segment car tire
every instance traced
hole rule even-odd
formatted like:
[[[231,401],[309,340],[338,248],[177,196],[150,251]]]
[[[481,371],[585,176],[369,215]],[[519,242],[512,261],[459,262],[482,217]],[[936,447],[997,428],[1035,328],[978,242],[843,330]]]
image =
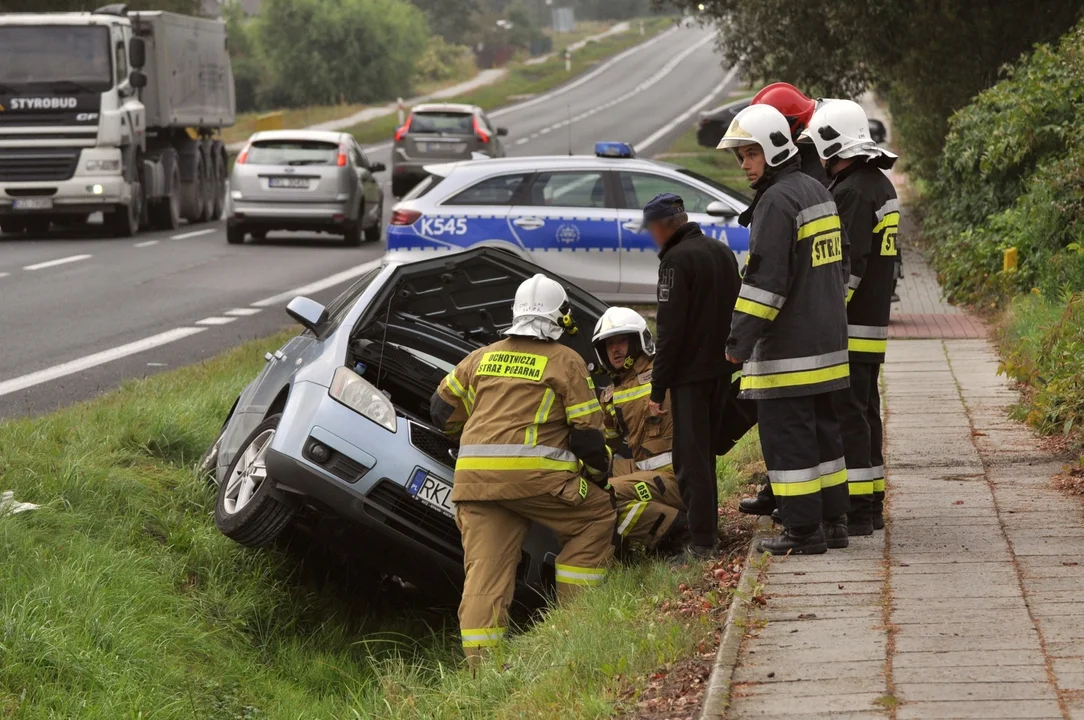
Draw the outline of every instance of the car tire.
[[[226,536],[240,544],[251,547],[263,546],[275,540],[287,526],[296,512],[296,507],[277,498],[274,481],[268,476],[265,459],[282,415],[277,413],[258,425],[240,447],[220,485],[216,501],[214,516],[216,527]]]
[[[226,232],[227,240],[228,244],[243,244],[245,239],[245,232],[243,228],[239,226],[228,226]]]
[[[256,241],[261,241],[265,240],[268,234],[266,230],[258,230],[250,233],[251,237]]]
[[[376,220],[371,227],[364,229],[364,238],[365,242],[374,243],[381,241],[382,232],[383,214],[383,202],[381,202]]]
[[[209,484],[215,484],[216,480],[216,472],[221,445],[226,431],[227,422],[223,426],[213,443],[203,454],[197,464],[197,474],[201,479],[205,479]]]
[[[364,205],[358,210],[358,216],[356,220],[346,220],[343,232],[345,244],[349,247],[357,247],[361,245],[363,232],[362,227],[364,212]]]

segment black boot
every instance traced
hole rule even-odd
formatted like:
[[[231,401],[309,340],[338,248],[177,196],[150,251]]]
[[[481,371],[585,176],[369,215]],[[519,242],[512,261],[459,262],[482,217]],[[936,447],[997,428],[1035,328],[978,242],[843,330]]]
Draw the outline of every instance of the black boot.
[[[885,526],[883,514],[881,513],[876,513],[872,519],[872,525],[875,530],[883,530]]]
[[[772,523],[780,524],[782,523],[781,514],[778,508],[772,511],[771,516]]]
[[[850,536],[868,536],[873,534],[874,530],[874,519],[870,516],[849,516],[847,522],[847,531]]]
[[[849,543],[848,517],[844,515],[837,518],[825,520],[823,524],[827,547],[833,549],[843,549],[848,547]]]
[[[769,496],[759,495],[753,498],[744,498],[740,500],[739,505],[740,512],[747,514],[762,516],[771,515],[776,508],[776,504],[773,497]]]
[[[820,526],[816,526],[811,529],[804,528],[785,529],[779,537],[763,539],[758,544],[758,549],[776,555],[784,555],[788,553],[797,555],[804,554],[821,554],[826,553],[828,548],[823,530]]]
[[[654,553],[659,556],[669,557],[683,552],[684,547],[690,540],[689,526],[686,511],[680,510],[664,536],[659,540],[654,549]]]

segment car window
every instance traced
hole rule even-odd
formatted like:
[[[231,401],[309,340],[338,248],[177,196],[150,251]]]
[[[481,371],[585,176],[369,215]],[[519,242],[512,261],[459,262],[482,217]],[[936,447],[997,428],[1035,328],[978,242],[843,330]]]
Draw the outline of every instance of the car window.
[[[606,208],[604,177],[601,171],[572,171],[570,172],[548,172],[539,174],[531,187],[529,205],[543,207],[550,206],[584,208]]]
[[[677,168],[677,172],[715,188],[720,191],[725,195],[736,200],[748,203],[752,198],[755,193],[751,188],[736,188],[725,185],[694,171],[683,168]]]
[[[246,160],[246,164],[265,165],[336,165],[340,146],[332,142],[301,140],[263,140],[252,143]]]
[[[417,184],[405,195],[401,199],[401,201],[410,201],[422,197],[443,180],[445,178],[429,175],[422,180]]]
[[[361,168],[368,168],[369,164],[362,150],[356,144],[352,146],[352,154],[356,165]]]
[[[641,209],[655,196],[662,193],[671,193],[679,195],[683,199],[687,213],[706,213],[707,205],[717,199],[706,192],[675,179],[653,174],[629,172],[621,172],[620,177],[627,206],[634,209]]]
[[[490,206],[511,205],[515,196],[528,177],[528,173],[519,173],[510,175],[504,175],[487,178],[464,190],[445,201],[443,205],[475,205]]]
[[[116,82],[118,85],[122,83],[128,78],[127,59],[127,55],[125,51],[125,47],[123,42],[117,42],[115,49],[115,62]]]
[[[328,336],[340,325],[351,309],[358,298],[381,272],[384,266],[372,270],[360,278],[336,298],[327,306],[328,318],[325,323],[317,328],[319,337],[323,338]]]
[[[474,116],[470,113],[452,112],[424,112],[413,114],[409,128],[409,133],[440,133],[470,135],[474,134],[473,120]]]

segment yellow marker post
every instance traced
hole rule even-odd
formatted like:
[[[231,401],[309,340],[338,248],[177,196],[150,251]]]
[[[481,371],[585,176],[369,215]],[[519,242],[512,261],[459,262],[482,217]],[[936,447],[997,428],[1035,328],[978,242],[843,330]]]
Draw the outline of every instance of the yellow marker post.
[[[1003,257],[1003,272],[1013,272],[1017,270],[1018,266],[1018,251],[1016,247],[1011,247],[1004,250]]]
[[[280,130],[284,129],[284,115],[280,110],[259,115],[256,121],[256,131]]]

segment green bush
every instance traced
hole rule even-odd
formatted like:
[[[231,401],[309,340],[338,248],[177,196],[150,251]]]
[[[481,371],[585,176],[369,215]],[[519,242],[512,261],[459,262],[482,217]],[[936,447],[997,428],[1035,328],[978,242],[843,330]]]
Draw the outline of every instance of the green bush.
[[[441,36],[434,36],[417,59],[415,65],[415,79],[419,82],[439,82],[452,80],[462,75],[466,71],[474,68],[474,59],[470,49],[464,46],[447,43]]]
[[[1006,72],[1005,80],[978,95],[973,103],[953,115],[935,181],[929,186],[926,234],[933,242],[933,258],[947,292],[953,299],[978,302],[1037,287],[1050,297],[1066,286],[1074,290],[1084,289],[1084,256],[1069,249],[1070,244],[1084,242],[1084,146],[1078,121],[1084,108],[1084,23],[1067,34],[1056,47],[1040,46],[1032,56]],[[1003,249],[1017,247],[1020,259],[1019,270],[1005,275],[1001,271]]]

